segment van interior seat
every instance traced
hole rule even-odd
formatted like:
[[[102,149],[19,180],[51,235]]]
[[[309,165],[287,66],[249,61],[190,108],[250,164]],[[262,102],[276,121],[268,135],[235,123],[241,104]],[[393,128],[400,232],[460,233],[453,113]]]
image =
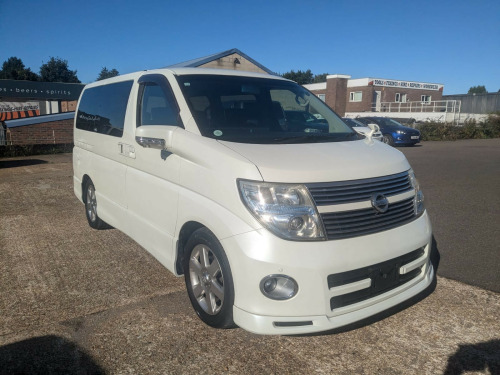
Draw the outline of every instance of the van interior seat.
[[[260,122],[259,119],[259,111],[256,103],[250,102],[240,102],[239,105],[224,109],[226,123],[228,127],[258,127]]]
[[[153,107],[155,108],[151,108],[151,119],[149,125],[168,125],[170,121],[169,120],[171,112],[168,108],[164,107]]]

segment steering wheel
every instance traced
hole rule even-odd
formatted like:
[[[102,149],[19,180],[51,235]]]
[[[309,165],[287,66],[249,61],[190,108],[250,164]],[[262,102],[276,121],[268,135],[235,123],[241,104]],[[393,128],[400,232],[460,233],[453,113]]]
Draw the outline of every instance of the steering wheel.
[[[296,103],[301,106],[304,107],[308,105],[310,101],[308,100],[310,99],[305,99],[302,97],[298,95],[296,95],[295,98]],[[300,99],[302,99],[303,103],[301,103]]]

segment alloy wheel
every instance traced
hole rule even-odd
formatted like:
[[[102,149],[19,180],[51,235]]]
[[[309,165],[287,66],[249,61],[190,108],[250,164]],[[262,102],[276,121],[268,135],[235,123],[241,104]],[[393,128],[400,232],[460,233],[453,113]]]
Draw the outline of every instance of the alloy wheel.
[[[200,307],[209,315],[216,315],[222,308],[224,300],[224,280],[221,267],[218,259],[208,246],[203,244],[198,244],[193,248],[189,262],[189,268],[190,282],[193,293]]]
[[[89,185],[87,188],[86,203],[87,214],[90,220],[90,221],[95,222],[97,217],[97,204],[95,192],[95,189],[93,185]]]

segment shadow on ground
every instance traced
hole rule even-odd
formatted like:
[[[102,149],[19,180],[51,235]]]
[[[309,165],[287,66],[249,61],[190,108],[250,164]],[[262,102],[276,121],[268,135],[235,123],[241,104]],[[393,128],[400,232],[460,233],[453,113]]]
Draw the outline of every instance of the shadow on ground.
[[[482,372],[488,370],[488,374],[496,375],[500,374],[500,340],[491,340],[491,341],[475,344],[469,344],[459,345],[459,348],[455,354],[450,357],[444,375],[458,375],[473,372],[480,371]]]
[[[21,341],[0,347],[0,374],[99,374],[104,374],[105,372],[91,357],[75,344],[62,337],[50,335]]]
[[[25,159],[23,160],[6,160],[0,161],[0,169],[5,168],[10,168],[28,166],[36,165],[41,164],[47,164],[48,162],[43,160],[37,159]]]

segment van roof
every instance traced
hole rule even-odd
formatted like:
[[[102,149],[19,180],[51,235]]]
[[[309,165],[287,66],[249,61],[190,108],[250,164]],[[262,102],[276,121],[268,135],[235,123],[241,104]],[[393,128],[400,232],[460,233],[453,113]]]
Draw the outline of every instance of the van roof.
[[[262,73],[235,70],[223,69],[201,68],[180,67],[176,68],[172,67],[170,68],[165,68],[140,71],[132,73],[121,75],[107,79],[90,83],[85,87],[101,86],[99,85],[128,80],[133,80],[145,74],[160,74],[169,73],[180,76],[183,75],[213,75],[236,76],[263,78],[271,79],[288,80],[279,76]]]
[[[216,75],[239,76],[258,77],[263,78],[276,79],[285,79],[279,76],[262,73],[253,72],[236,70],[226,69],[200,68],[180,67],[172,67],[164,70],[170,70],[173,74],[178,75],[188,75],[192,74],[205,75]]]

